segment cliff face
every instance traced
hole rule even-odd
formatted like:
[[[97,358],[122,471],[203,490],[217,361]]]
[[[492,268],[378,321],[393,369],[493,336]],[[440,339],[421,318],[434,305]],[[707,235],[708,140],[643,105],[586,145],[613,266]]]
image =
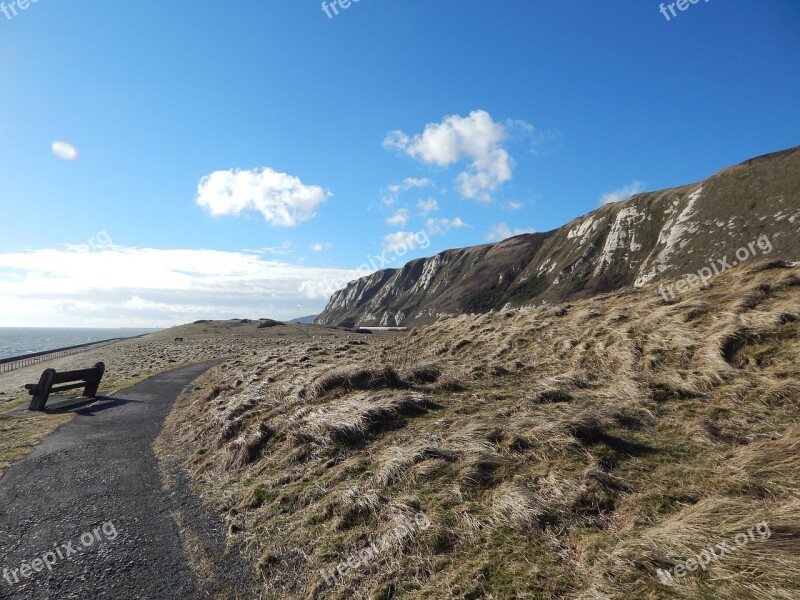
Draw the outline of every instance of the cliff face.
[[[445,314],[488,311],[510,305],[555,303],[697,273],[708,277],[741,263],[766,259],[797,260],[800,256],[800,147],[752,159],[723,171],[702,182],[656,192],[640,194],[625,202],[610,204],[548,233],[520,235],[498,243],[445,251],[430,258],[413,260],[400,269],[383,270],[354,281],[334,294],[316,322],[320,324],[350,326],[395,326],[429,322]],[[689,285],[696,285],[699,278],[689,279]]]

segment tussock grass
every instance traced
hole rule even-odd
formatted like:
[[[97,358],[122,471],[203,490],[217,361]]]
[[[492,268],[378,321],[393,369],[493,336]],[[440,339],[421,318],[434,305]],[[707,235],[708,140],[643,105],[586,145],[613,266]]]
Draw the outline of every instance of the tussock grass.
[[[800,267],[766,263],[733,270],[667,304],[653,286],[552,306],[448,317],[405,335],[372,335],[353,345],[338,338],[295,341],[239,359],[206,374],[203,387],[181,399],[162,436],[161,448],[179,457],[233,526],[229,540],[245,549],[263,581],[263,598],[755,598],[800,598],[800,364]],[[727,542],[762,521],[773,533],[665,586],[656,569],[669,569],[716,543]],[[327,582],[322,574],[373,543],[380,547],[372,559]],[[421,512],[431,526],[391,533]]]
[[[326,438],[333,442],[352,444],[364,440],[369,436],[376,434],[383,429],[397,425],[401,418],[407,416],[422,415],[435,406],[426,395],[415,393],[391,393],[369,398],[361,394],[342,400],[332,407],[317,410],[304,417],[298,425],[310,439]]]
[[[393,367],[386,366],[382,368],[354,368],[335,370],[324,375],[316,382],[313,391],[313,397],[319,397],[336,392],[345,393],[354,390],[399,389],[407,389],[410,385],[402,380]]]

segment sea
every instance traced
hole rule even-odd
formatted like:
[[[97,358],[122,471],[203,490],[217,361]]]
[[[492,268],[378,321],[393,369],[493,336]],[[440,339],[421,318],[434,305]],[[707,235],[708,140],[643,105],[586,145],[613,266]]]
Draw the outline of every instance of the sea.
[[[121,328],[113,329],[91,328],[14,328],[0,327],[0,360],[7,358],[99,341],[115,338],[126,338],[154,332],[159,329],[141,329]]]

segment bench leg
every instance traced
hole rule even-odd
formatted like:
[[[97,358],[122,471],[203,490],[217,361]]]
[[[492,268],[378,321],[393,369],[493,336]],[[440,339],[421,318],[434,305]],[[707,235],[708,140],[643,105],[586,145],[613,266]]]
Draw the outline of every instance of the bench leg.
[[[50,394],[50,390],[52,389],[53,381],[56,371],[52,369],[48,369],[43,372],[34,394],[33,398],[29,406],[29,410],[34,411],[43,411]]]
[[[95,372],[93,379],[87,383],[84,392],[84,396],[93,398],[96,397],[98,389],[105,371],[105,366],[103,362],[99,362],[94,366]]]
[[[30,404],[29,409],[31,411],[43,411],[48,398],[48,396],[36,394],[33,398]]]

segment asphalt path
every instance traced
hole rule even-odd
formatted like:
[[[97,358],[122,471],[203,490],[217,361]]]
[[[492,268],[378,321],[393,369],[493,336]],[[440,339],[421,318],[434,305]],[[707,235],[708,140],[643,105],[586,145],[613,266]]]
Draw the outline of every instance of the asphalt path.
[[[0,598],[31,599],[108,598],[130,600],[225,598],[255,598],[251,569],[235,549],[225,549],[226,530],[221,519],[194,495],[185,474],[170,466],[172,483],[166,492],[152,446],[175,399],[188,384],[216,363],[212,361],[168,371],[105,399],[49,408],[49,412],[74,412],[77,416],[40,443],[29,455],[8,467],[0,478]],[[191,535],[181,537],[177,522]],[[196,571],[190,564],[203,566]]]

